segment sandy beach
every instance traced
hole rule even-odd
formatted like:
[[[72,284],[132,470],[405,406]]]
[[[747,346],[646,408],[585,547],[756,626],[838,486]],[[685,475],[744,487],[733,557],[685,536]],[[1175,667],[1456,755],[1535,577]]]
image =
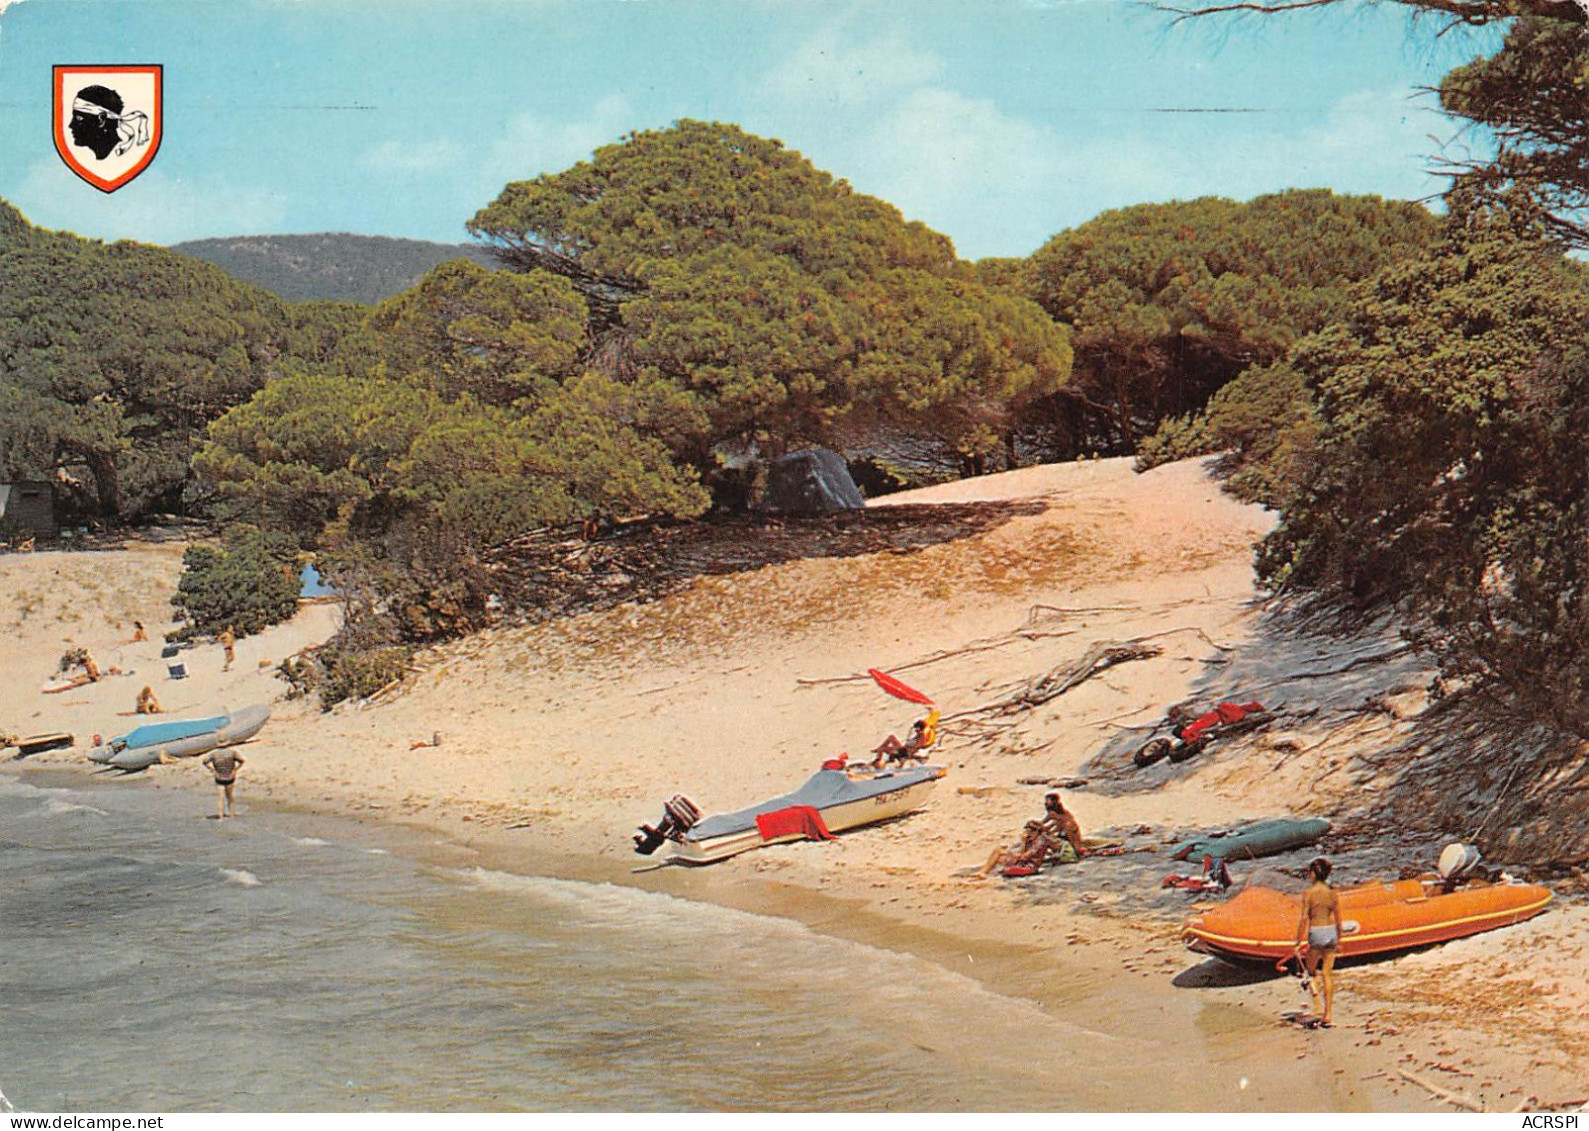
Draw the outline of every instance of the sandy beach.
[[[189,677],[171,681],[159,652],[182,559],[180,542],[0,557],[0,621],[10,642],[0,686],[0,732],[71,731],[78,747],[0,764],[9,773],[94,769],[81,756],[91,736],[126,731],[137,692],[149,684],[173,717],[270,702],[274,718],[244,752],[239,809],[262,804],[431,828],[495,868],[640,887],[799,920],[817,930],[914,953],[1033,1002],[1129,1050],[1132,1073],[1162,1081],[1166,1109],[1494,1111],[1586,1104],[1589,998],[1582,980],[1585,906],[1568,894],[1530,923],[1342,971],[1334,1030],[1302,1033],[1278,1022],[1305,997],[1291,978],[1249,979],[1183,949],[1178,928],[1197,897],[1158,889],[1160,876],[1187,868],[1163,850],[1187,832],[1291,813],[1349,822],[1374,786],[1353,761],[1414,722],[1425,706],[1414,658],[1351,674],[1388,705],[1377,715],[1343,721],[1328,709],[1344,692],[1327,677],[1290,682],[1260,673],[1297,664],[1266,628],[1251,555],[1273,516],[1224,496],[1199,460],[1134,474],[1127,459],[1036,467],[889,497],[874,504],[1028,501],[991,527],[908,552],[803,560],[697,579],[671,597],[541,625],[501,628],[419,655],[410,679],[375,703],[346,703],[325,714],[310,700],[288,700],[275,665],[335,630],[335,604],[305,604],[292,622],[239,642],[230,672],[214,644],[183,651]],[[912,721],[912,706],[880,693],[866,668],[893,670],[941,704],[946,724],[933,760],[950,768],[923,812],[826,842],[770,847],[700,870],[638,871],[629,834],[681,791],[707,811],[731,810],[788,790],[841,750],[858,757]],[[1278,721],[1150,779],[1133,778],[1126,752],[1175,703],[1226,691],[1279,697]],[[1081,778],[1087,784],[1061,790],[1084,828],[1144,850],[1013,882],[964,875],[1038,812],[1047,787]],[[1003,712],[990,708],[1104,643],[1151,642],[1159,654],[1109,667],[1037,707]],[[60,695],[40,693],[63,651],[80,646],[124,673]],[[190,760],[149,771],[204,809],[215,804],[207,772]],[[1443,842],[1430,842],[1404,864],[1431,868]],[[149,626],[150,641],[130,643],[134,618]]]

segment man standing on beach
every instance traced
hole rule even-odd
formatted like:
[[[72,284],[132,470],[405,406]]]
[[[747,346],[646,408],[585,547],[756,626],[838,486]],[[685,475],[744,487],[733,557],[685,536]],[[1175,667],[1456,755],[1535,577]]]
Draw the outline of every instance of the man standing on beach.
[[[217,643],[221,644],[224,650],[225,661],[222,672],[230,671],[234,660],[234,653],[236,638],[233,628],[229,625],[217,637]]]
[[[218,791],[218,809],[217,818],[222,820],[235,815],[234,802],[234,787],[237,773],[246,760],[230,748],[220,748],[206,755],[201,764],[211,768]]]

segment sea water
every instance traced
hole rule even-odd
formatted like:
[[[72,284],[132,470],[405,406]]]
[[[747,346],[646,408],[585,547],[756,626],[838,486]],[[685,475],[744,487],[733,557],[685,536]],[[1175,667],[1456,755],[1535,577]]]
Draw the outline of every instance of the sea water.
[[[1100,1070],[1119,1049],[1024,1002],[907,954],[825,937],[797,924],[629,888],[507,874],[404,849],[399,837],[358,824],[246,806],[240,820],[210,820],[211,795],[142,778],[19,775],[0,773],[0,1095],[18,1111],[499,1110],[1031,1110],[1141,1107],[1126,1073]]]

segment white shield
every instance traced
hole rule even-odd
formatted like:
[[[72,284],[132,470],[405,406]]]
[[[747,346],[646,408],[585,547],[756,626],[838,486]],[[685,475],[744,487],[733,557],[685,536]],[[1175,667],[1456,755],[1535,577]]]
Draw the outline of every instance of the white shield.
[[[80,178],[104,192],[113,192],[131,181],[149,166],[159,148],[162,131],[162,67],[158,65],[56,65],[53,69],[54,144],[61,158]]]

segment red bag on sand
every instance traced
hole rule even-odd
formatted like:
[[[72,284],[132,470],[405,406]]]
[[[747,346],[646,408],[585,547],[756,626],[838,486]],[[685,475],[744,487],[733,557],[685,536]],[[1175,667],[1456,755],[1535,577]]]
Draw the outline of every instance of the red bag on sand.
[[[1260,702],[1254,701],[1244,704],[1226,702],[1220,703],[1215,709],[1200,716],[1184,728],[1181,735],[1183,742],[1192,743],[1203,737],[1217,726],[1238,722],[1249,714],[1265,710]]]
[[[1239,721],[1247,715],[1264,710],[1260,703],[1255,701],[1244,704],[1239,704],[1228,702],[1221,703],[1215,708],[1221,722],[1228,724]]]
[[[1005,866],[1001,871],[1001,875],[1008,878],[1015,878],[1029,876],[1037,874],[1039,868],[1029,865],[1016,864]]]

